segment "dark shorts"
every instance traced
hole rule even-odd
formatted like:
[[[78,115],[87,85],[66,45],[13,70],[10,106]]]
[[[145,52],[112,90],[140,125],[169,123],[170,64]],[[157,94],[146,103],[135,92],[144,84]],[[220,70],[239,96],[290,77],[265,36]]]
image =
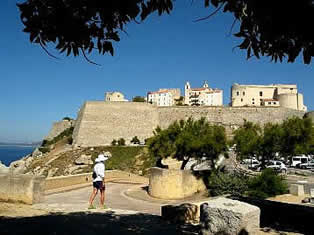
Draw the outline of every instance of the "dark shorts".
[[[93,187],[99,190],[104,190],[105,188],[105,184],[103,184],[103,181],[95,181],[97,182],[93,182]]]

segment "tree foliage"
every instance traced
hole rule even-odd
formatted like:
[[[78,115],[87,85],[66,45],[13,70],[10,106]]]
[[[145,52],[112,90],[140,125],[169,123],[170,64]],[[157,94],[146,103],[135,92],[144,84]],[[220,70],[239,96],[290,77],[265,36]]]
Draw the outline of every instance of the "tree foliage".
[[[284,180],[283,176],[278,175],[273,169],[267,168],[263,170],[262,174],[252,178],[249,182],[248,196],[249,195],[250,196],[264,199],[270,197],[282,194],[288,193],[288,186],[286,182]]]
[[[258,124],[254,124],[245,120],[243,126],[238,129],[234,132],[234,138],[233,142],[236,146],[235,151],[240,159],[242,159],[246,157],[256,157],[259,153],[260,146],[261,142],[261,134],[262,130],[260,126]]]
[[[130,142],[134,144],[140,144],[140,141],[137,136],[134,136]]]
[[[248,122],[244,122],[244,125],[234,132],[234,138],[233,142],[236,146],[235,150],[240,159],[247,157],[262,157],[262,161],[273,159],[278,156],[286,158],[296,155],[303,154],[314,154],[314,129],[312,121],[308,118],[304,118],[292,117],[294,118],[286,119],[283,123],[279,124],[267,123],[262,130],[258,125]]]
[[[143,21],[151,14],[156,12],[160,15],[172,12],[174,0],[109,0],[105,1],[93,0],[26,0],[25,2],[18,4],[25,33],[29,34],[31,42],[38,44],[48,53],[46,47],[48,43],[53,42],[60,53],[77,56],[81,53],[88,60],[85,53],[91,53],[95,48],[101,54],[107,53],[114,54],[113,42],[120,42],[120,33],[125,32],[126,25],[131,22]],[[314,22],[314,2],[310,0],[296,0],[292,1],[278,0],[274,1],[268,0],[204,0],[204,6],[209,8],[213,13],[199,20],[206,20],[219,11],[231,13],[234,17],[233,27],[236,22],[240,23],[239,31],[233,35],[243,40],[239,48],[247,51],[247,58],[253,57],[270,56],[273,62],[282,61],[286,56],[289,62],[294,62],[297,56],[302,52],[304,63],[309,64],[314,54],[314,33],[312,29]]]
[[[151,154],[158,158],[163,158],[171,156],[183,162],[181,168],[183,169],[190,158],[200,159],[202,158],[211,160],[213,167],[215,161],[221,153],[226,152],[226,137],[224,128],[216,125],[211,125],[203,118],[195,121],[190,117],[187,121],[182,120],[171,124],[168,128],[163,130],[159,128],[155,129],[154,136],[148,142],[148,147]]]
[[[140,96],[135,96],[134,98],[133,96],[132,102],[145,102],[145,98]]]

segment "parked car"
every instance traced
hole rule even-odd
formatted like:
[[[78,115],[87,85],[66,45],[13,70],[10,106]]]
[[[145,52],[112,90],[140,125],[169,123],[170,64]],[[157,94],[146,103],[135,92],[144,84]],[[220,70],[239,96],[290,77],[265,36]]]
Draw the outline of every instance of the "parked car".
[[[307,163],[301,163],[297,165],[298,168],[303,169],[314,169],[314,161],[313,160]]]
[[[280,161],[270,160],[270,161],[266,163],[265,168],[270,168],[276,170],[278,172],[285,173],[287,172],[287,168],[285,164],[284,163]],[[261,170],[261,168],[257,169],[260,170]]]
[[[302,164],[307,163],[311,160],[310,157],[303,155],[301,156],[296,156],[292,157],[291,163],[291,167],[297,167],[298,164]]]
[[[258,168],[258,166],[259,168],[261,164],[262,163],[257,160],[253,160],[248,164],[248,168],[253,170],[257,170]]]

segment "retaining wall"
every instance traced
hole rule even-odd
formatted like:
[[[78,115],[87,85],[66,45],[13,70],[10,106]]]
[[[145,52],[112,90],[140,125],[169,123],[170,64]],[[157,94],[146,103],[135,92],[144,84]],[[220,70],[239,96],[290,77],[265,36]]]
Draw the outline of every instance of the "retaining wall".
[[[163,199],[182,199],[190,196],[198,192],[205,191],[206,187],[202,179],[198,179],[193,175],[191,171],[187,170],[164,169],[155,167],[150,169],[149,188],[149,194],[153,197]]]
[[[19,174],[17,175],[9,173],[7,174],[0,174],[0,201],[20,202],[28,204],[32,204],[37,203],[43,201],[44,197],[44,177],[36,177],[31,175]]]
[[[92,184],[92,174],[90,173],[86,173],[84,174],[80,174],[67,176],[63,176],[46,178],[45,182],[44,189],[46,192],[52,190],[69,187],[70,186],[74,186],[83,185],[88,183]],[[147,184],[148,182],[148,178],[125,172],[117,170],[108,170],[106,171],[105,180],[107,182],[111,182],[116,180],[120,181],[124,181],[128,182],[137,183]]]

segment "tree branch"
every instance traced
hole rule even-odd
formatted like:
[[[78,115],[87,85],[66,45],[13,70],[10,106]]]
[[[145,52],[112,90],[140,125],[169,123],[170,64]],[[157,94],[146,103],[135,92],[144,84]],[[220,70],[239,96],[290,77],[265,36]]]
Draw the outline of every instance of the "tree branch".
[[[101,65],[96,63],[92,61],[87,57],[83,48],[80,48],[84,57],[86,60],[88,62],[95,65],[101,66]]]
[[[223,4],[221,4],[214,12],[207,16],[193,21],[196,22],[197,22],[209,19],[211,17],[217,13],[223,6]]]
[[[42,43],[40,40],[39,43],[41,47],[47,54],[48,55],[53,58],[56,59],[61,59],[51,54]]]

